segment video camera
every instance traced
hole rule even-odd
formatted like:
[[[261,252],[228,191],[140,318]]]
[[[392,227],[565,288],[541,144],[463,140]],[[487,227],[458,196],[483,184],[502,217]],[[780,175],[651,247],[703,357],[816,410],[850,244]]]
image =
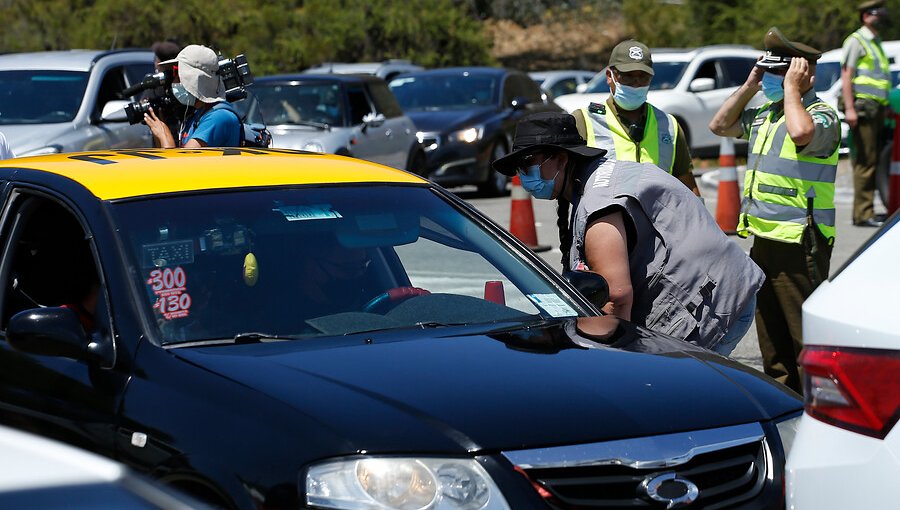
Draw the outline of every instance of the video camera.
[[[177,100],[170,89],[173,82],[173,71],[172,68],[145,75],[142,81],[127,88],[122,91],[122,97],[131,97],[148,90],[154,93],[135,102],[126,105],[124,109],[129,123],[133,125],[143,122],[144,115],[151,108],[168,118],[177,114],[183,106]],[[234,59],[220,58],[217,75],[221,77],[225,87],[225,97],[228,102],[234,102],[247,98],[245,87],[253,83],[254,79],[248,61],[244,54],[239,54]]]

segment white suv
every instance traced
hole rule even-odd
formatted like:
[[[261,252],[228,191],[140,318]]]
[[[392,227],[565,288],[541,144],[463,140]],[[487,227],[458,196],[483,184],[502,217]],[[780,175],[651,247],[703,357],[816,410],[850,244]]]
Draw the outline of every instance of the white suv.
[[[143,124],[129,125],[123,108],[129,101],[120,94],[123,89],[141,81],[145,74],[153,71],[153,53],[148,50],[116,50],[112,51],[72,50],[0,55],[0,129],[6,137],[13,152],[18,156],[24,156],[89,150],[152,147],[152,140],[149,129]]]
[[[803,305],[803,350],[799,359],[805,375],[804,387],[805,409],[786,466],[788,508],[825,510],[862,509],[897,509],[896,483],[900,478],[900,428],[896,425],[900,411],[900,316],[897,312],[896,288],[900,285],[900,273],[892,270],[900,253],[900,216],[895,214],[850,260],[843,268],[818,287]]]
[[[714,115],[727,98],[745,81],[761,52],[748,46],[720,45],[691,49],[652,49],[654,75],[647,101],[675,117],[685,129],[692,151],[718,148],[721,140],[709,130],[708,125]],[[596,75],[582,93],[565,95],[555,98],[555,102],[568,112],[587,106],[592,102],[603,103],[609,94],[605,70]]]

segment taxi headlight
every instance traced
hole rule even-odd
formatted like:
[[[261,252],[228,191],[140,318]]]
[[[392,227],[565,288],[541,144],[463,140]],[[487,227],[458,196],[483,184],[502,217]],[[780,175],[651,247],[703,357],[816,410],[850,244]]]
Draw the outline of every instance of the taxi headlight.
[[[396,509],[405,510],[509,510],[508,505],[489,475],[474,459],[463,459],[372,457],[374,458],[327,461],[313,465],[308,471],[305,482],[306,504],[313,507],[354,510]]]
[[[481,139],[484,133],[484,126],[475,126],[469,128],[453,132],[448,135],[448,141],[455,142],[472,143]]]
[[[320,143],[315,141],[311,141],[304,144],[302,150],[310,152],[323,153],[325,152],[323,145]]]
[[[801,414],[776,423],[776,427],[780,437],[786,460],[792,447],[802,415]]]

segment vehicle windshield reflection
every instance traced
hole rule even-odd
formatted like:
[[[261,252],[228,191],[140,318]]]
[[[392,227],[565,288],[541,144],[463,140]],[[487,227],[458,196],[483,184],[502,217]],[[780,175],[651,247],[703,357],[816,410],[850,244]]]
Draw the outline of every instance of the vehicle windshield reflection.
[[[157,328],[162,343],[195,342],[210,339],[233,339],[236,343],[347,334],[378,330],[577,316],[582,309],[520,255],[510,251],[481,227],[426,187],[372,186],[324,187],[214,193],[125,202],[112,205],[113,214],[128,250],[127,256],[143,297],[140,308]]]

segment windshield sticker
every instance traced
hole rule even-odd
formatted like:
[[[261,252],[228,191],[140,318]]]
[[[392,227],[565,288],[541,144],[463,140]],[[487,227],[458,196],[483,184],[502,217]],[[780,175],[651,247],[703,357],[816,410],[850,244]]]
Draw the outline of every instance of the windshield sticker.
[[[175,241],[152,244],[146,244],[142,246],[142,259],[143,267],[162,267],[170,265],[174,265],[189,264],[194,262],[194,242],[191,240],[179,240]]]
[[[153,306],[166,320],[170,320],[187,317],[193,300],[186,291],[186,273],[180,266],[173,268],[155,269],[151,271],[146,284],[150,286],[157,300]]]
[[[338,212],[333,210],[331,204],[316,204],[312,205],[290,206],[279,205],[272,210],[279,212],[289,221],[299,221],[329,219],[336,219],[344,217]]]
[[[577,316],[577,312],[558,296],[554,294],[528,294],[527,297],[538,307],[551,316],[556,318],[563,317],[570,317]]]

